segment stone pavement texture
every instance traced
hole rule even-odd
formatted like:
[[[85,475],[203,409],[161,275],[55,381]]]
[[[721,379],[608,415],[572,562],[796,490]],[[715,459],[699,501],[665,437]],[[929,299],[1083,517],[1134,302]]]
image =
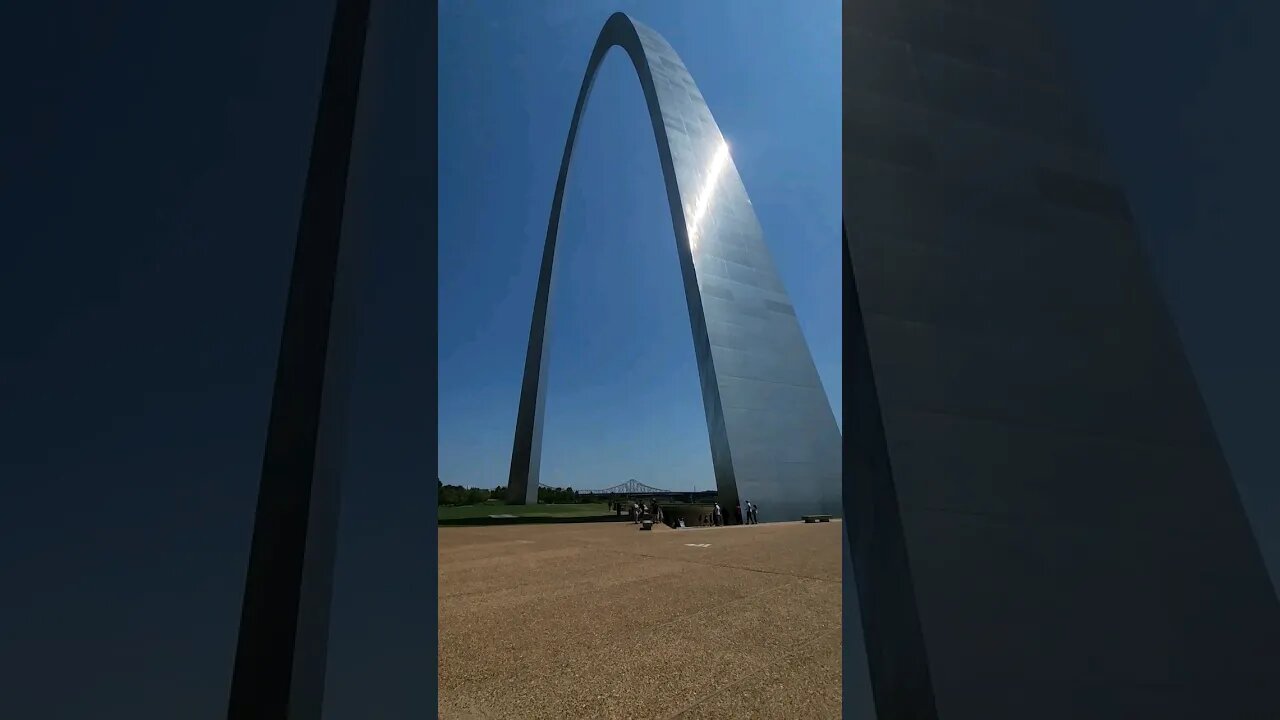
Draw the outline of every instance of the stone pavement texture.
[[[641,531],[629,523],[442,528],[439,532],[439,716],[447,720],[530,718],[840,718],[841,699],[841,522],[810,524],[793,522],[736,527]]]

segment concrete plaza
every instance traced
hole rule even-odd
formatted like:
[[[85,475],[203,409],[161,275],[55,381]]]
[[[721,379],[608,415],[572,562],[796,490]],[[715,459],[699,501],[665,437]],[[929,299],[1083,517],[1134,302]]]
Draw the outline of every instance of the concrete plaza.
[[[476,718],[839,718],[841,702],[841,524],[788,522],[747,526],[641,531],[632,523],[605,523],[448,528],[439,530],[439,715],[449,720]]]

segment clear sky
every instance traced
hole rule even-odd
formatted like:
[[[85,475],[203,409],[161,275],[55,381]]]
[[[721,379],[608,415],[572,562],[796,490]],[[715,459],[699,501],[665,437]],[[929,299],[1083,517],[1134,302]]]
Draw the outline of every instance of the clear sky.
[[[836,413],[840,417],[841,372],[840,175],[840,6],[838,0],[704,0],[697,2],[627,2],[588,0],[477,2],[450,0],[441,7],[439,117],[439,466],[443,482],[484,487],[505,485],[538,269],[558,167],[585,64],[603,21],[618,9],[663,34],[687,65],[728,142]],[[598,489],[632,478],[666,489],[713,488],[710,452],[675,244],[653,133],[636,74],[624,52],[615,48],[600,69],[575,147],[561,225],[552,309],[552,337],[541,480],[548,485]]]

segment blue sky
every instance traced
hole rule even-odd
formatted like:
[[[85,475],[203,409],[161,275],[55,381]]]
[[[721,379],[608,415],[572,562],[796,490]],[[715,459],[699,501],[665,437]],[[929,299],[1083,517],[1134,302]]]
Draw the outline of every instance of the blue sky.
[[[840,5],[833,0],[807,2],[719,0],[695,2],[443,2],[439,35],[439,472],[444,482],[485,487],[505,485],[534,291],[554,184],[573,107],[591,47],[608,14],[619,9],[666,36],[692,73],[730,145],[836,413],[840,417]],[[542,483],[589,490],[634,478],[662,488],[711,488],[714,483],[688,319],[654,138],[635,73],[624,54],[615,49],[601,67],[579,137],[567,188],[552,309],[552,338],[542,468]]]

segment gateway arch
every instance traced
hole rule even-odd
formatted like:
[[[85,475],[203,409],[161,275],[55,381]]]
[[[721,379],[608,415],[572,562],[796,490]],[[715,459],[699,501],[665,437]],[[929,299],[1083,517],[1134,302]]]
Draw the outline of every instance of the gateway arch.
[[[678,55],[659,34],[619,12],[608,18],[593,48],[574,110],[554,194],[536,294],[516,424],[508,489],[508,503],[536,504],[548,366],[547,319],[553,285],[559,221],[575,140],[600,62],[615,45],[626,52],[638,75],[653,127],[670,210],[689,315],[719,500],[730,511],[742,498],[760,505],[762,520],[795,519],[808,512],[841,515],[841,434],[792,306],[771,260],[761,229],[725,141],[702,96]]]

